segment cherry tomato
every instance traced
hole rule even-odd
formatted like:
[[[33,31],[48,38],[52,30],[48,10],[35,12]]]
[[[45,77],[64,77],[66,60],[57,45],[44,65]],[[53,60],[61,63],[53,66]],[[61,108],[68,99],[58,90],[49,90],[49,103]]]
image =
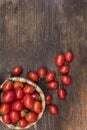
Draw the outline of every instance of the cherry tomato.
[[[61,74],[67,74],[69,71],[69,66],[68,65],[64,65],[60,67],[59,70]]]
[[[20,128],[26,127],[28,124],[28,123],[25,118],[23,118],[19,120],[18,125]]]
[[[60,79],[62,83],[62,84],[66,85],[70,85],[71,83],[71,78],[69,76],[65,75],[63,75],[63,77],[62,75]]]
[[[58,109],[56,105],[50,105],[48,108],[48,110],[51,114],[56,115],[58,113]]]
[[[16,94],[16,98],[19,100],[21,100],[23,98],[24,94],[23,89],[22,88],[18,88],[15,90]]]
[[[22,67],[20,66],[16,66],[14,67],[13,67],[11,71],[12,75],[17,76],[21,75],[23,71]]]
[[[23,117],[25,117],[27,113],[25,109],[22,109],[20,112],[20,116]]]
[[[27,94],[27,93],[32,94],[36,91],[35,90],[33,86],[26,84],[25,85],[23,89],[24,93]]]
[[[12,105],[12,110],[19,111],[21,111],[23,108],[23,104],[21,103],[22,102],[17,100],[13,102]]]
[[[15,83],[14,81],[13,87],[14,85],[14,89],[21,88],[25,87],[24,86],[22,82],[18,81],[16,81]]]
[[[36,93],[32,94],[33,99],[38,100],[39,102],[40,98],[40,97],[39,93],[35,92]]]
[[[58,82],[54,81],[52,81],[48,83],[47,87],[52,90],[57,89],[59,85]]]
[[[42,104],[40,102],[36,101],[34,104],[34,106],[33,111],[38,114],[42,111]]]
[[[29,109],[31,109],[34,105],[34,100],[30,94],[26,94],[23,99],[24,106]]]
[[[60,99],[64,100],[66,98],[66,94],[67,94],[65,89],[63,88],[61,88],[57,90],[57,94]]]
[[[29,73],[28,71],[28,78],[35,82],[39,81],[38,80],[38,76],[36,72],[34,72],[30,71]]]
[[[29,112],[26,117],[26,119],[29,123],[33,123],[36,122],[37,118],[37,115],[33,112]]]
[[[9,124],[11,123],[10,115],[8,114],[6,114],[2,116],[2,119],[4,123]]]
[[[45,98],[46,102],[46,106],[47,105],[51,104],[53,98],[50,94],[46,94]]]
[[[4,92],[8,91],[13,89],[13,82],[9,80],[4,83],[2,88]]]
[[[73,55],[71,51],[69,51],[65,53],[65,59],[67,62],[71,62],[73,58]]]
[[[11,102],[15,99],[16,95],[15,91],[6,91],[2,96],[2,100],[7,103]]]
[[[12,110],[10,113],[10,118],[12,123],[17,123],[19,121],[20,117],[19,112]]]
[[[3,103],[0,107],[0,113],[3,114],[8,114],[10,112],[11,108],[10,104],[6,103]]]
[[[55,63],[57,67],[59,67],[63,65],[65,61],[65,58],[63,54],[57,54],[55,57]]]
[[[48,72],[46,76],[46,81],[49,82],[54,80],[55,78],[55,73],[53,72]]]
[[[46,76],[46,72],[47,73],[45,68],[43,67],[39,67],[37,72],[39,76]]]

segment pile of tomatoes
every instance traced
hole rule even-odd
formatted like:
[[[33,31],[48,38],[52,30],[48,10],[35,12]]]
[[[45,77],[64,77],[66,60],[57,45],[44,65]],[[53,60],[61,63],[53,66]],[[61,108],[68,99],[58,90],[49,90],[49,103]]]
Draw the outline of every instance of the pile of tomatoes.
[[[37,121],[38,117],[38,114],[41,113],[42,109],[42,101],[40,97],[40,94],[36,91],[34,87],[26,83],[25,83],[18,81],[13,81],[9,80],[7,81],[3,84],[2,89],[3,93],[1,93],[1,99],[0,112],[3,122],[7,124],[10,124],[18,126],[21,128],[26,127],[29,123],[33,123]]]

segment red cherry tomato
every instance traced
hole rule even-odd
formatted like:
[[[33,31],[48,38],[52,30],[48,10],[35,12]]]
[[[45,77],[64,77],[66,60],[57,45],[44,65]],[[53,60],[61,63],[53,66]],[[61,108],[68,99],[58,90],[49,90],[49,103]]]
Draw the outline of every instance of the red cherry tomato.
[[[58,97],[63,100],[65,99],[67,94],[65,89],[63,88],[59,89],[58,88],[57,93]]]
[[[36,114],[33,112],[29,112],[26,117],[26,119],[29,123],[33,123],[37,121],[37,114]]]
[[[65,61],[65,58],[63,54],[57,54],[55,57],[55,63],[57,67],[59,67],[63,65]]]
[[[34,104],[34,106],[33,111],[38,114],[42,111],[42,104],[40,102],[36,101]]]
[[[23,117],[27,116],[25,115],[27,114],[25,109],[22,109],[20,112],[20,116]]]
[[[39,102],[40,98],[40,97],[39,93],[35,92],[36,93],[32,94],[33,99],[38,100]]]
[[[26,94],[23,99],[24,106],[29,109],[33,108],[34,104],[34,100],[30,94]]]
[[[16,95],[15,91],[7,91],[3,94],[2,99],[3,101],[7,103],[11,102],[15,99]]]
[[[55,73],[53,72],[48,72],[46,76],[46,81],[49,82],[54,80],[55,78]]]
[[[26,127],[28,124],[28,123],[25,118],[23,118],[19,120],[18,125],[20,128]]]
[[[69,66],[68,65],[64,65],[60,67],[59,70],[61,74],[67,74],[69,71]]]
[[[50,94],[46,94],[45,98],[46,102],[46,106],[47,105],[51,104],[53,98]]]
[[[13,85],[14,87],[14,89],[21,88],[25,87],[24,86],[23,83],[19,81],[15,81]]]
[[[58,113],[58,109],[56,105],[50,105],[48,108],[48,110],[51,114],[56,115]]]
[[[21,100],[23,98],[24,94],[23,89],[22,88],[18,88],[15,90],[16,94],[16,98],[19,100]]]
[[[11,108],[10,104],[6,103],[3,103],[0,107],[0,113],[3,114],[8,114],[10,112]]]
[[[29,73],[28,71],[28,78],[35,82],[39,81],[38,80],[38,76],[36,72],[34,72],[30,71]]]
[[[12,110],[10,113],[10,118],[12,123],[17,123],[19,121],[20,117],[20,116],[19,112]]]
[[[2,119],[4,123],[9,124],[11,123],[10,115],[8,114],[6,114],[2,116]]]
[[[73,55],[71,51],[69,51],[65,53],[65,59],[67,62],[71,62],[73,58]]]
[[[52,81],[48,83],[47,87],[52,90],[57,89],[59,85],[58,82],[54,81]]]
[[[27,94],[27,93],[32,94],[35,92],[35,88],[33,86],[26,84],[25,85],[23,89],[24,93]]]
[[[37,72],[38,74],[38,76],[46,76],[46,72],[47,74],[46,69],[47,68],[42,67],[39,67]]]
[[[22,101],[17,101],[19,100],[15,101],[12,103],[12,110],[19,111],[21,111],[23,108],[23,103],[20,102]]]
[[[70,85],[71,83],[71,78],[69,76],[65,75],[63,75],[63,77],[62,75],[60,79],[62,83],[62,84],[66,85]]]
[[[17,76],[21,75],[23,71],[22,67],[20,66],[16,66],[14,67],[13,67],[11,71],[12,75]]]
[[[4,92],[8,91],[13,89],[13,82],[9,80],[4,83],[2,88]]]

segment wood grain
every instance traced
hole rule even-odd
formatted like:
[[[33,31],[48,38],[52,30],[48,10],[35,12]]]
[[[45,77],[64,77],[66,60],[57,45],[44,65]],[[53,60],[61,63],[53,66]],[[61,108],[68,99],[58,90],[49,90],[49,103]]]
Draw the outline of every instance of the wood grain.
[[[67,99],[64,101],[60,101],[54,91],[50,91],[54,98],[54,103],[58,104],[59,108],[59,113],[56,117],[51,115],[46,111],[43,117],[39,122],[36,127],[32,127],[31,130],[83,130],[87,130],[87,92],[87,35],[87,0],[0,0],[0,84],[9,76],[7,72],[11,67],[15,65],[19,65],[23,66],[24,70],[23,77],[26,77],[26,71],[29,69],[36,71],[38,67],[42,65],[46,67],[49,71],[57,71],[54,63],[54,59],[56,52],[61,51],[65,51],[71,48],[74,55],[74,59],[70,66],[71,66],[70,74],[72,78],[72,86],[66,87],[67,91]],[[10,130],[1,123],[0,122],[0,129]]]

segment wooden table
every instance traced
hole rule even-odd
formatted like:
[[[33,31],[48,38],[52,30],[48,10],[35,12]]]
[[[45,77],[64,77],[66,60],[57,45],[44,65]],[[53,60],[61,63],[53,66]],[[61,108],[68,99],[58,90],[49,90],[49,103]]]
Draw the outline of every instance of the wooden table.
[[[72,79],[72,83],[69,87],[65,87],[67,91],[67,97],[65,101],[61,101],[57,98],[56,91],[49,91],[53,96],[54,100],[53,102],[58,105],[59,109],[59,114],[55,116],[50,115],[46,110],[43,117],[37,124],[36,128],[32,127],[31,130],[87,130],[87,0],[0,0],[0,84],[8,77],[8,72],[13,66],[17,65],[21,65],[24,69],[23,77],[27,77],[25,71],[30,70],[36,71],[38,67],[42,66],[46,67],[48,71],[56,71],[57,69],[54,63],[54,59],[56,52],[65,51],[71,48],[73,52],[74,56],[73,62],[70,65],[70,71],[69,75],[71,75]],[[1,123],[0,122],[0,130],[10,130]]]

